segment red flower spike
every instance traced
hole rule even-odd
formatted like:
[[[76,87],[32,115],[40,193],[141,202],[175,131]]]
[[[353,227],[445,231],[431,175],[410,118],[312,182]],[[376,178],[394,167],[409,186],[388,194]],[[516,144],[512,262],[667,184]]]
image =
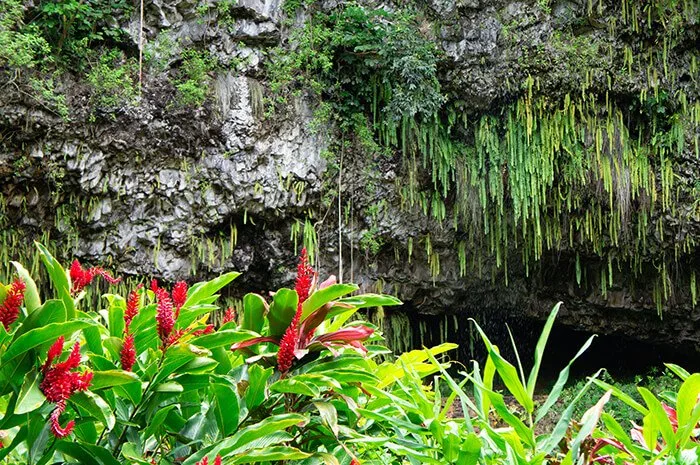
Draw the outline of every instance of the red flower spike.
[[[122,279],[113,277],[106,271],[99,267],[93,267],[85,270],[81,265],[78,260],[74,260],[71,265],[69,272],[72,283],[72,293],[77,294],[93,281],[96,276],[100,276],[110,284],[118,284]]]
[[[237,314],[236,310],[231,307],[229,307],[225,312],[225,313],[222,320],[222,325],[232,321],[236,321],[237,319]]]
[[[157,330],[163,345],[167,347],[167,344],[169,337],[173,330],[175,322],[173,311],[173,305],[170,296],[166,290],[162,288],[157,288],[156,292],[157,304],[157,312],[155,317],[157,324]]]
[[[65,427],[61,427],[59,422],[59,418],[61,414],[65,411],[66,406],[64,401],[59,401],[56,406],[50,415],[50,430],[53,435],[58,439],[62,439],[66,437],[73,431],[75,424],[74,420],[70,420]]]
[[[25,283],[21,280],[17,279],[8,286],[6,296],[4,300],[0,305],[0,323],[2,323],[6,331],[9,331],[10,326],[16,321],[19,315],[21,305],[23,301],[26,287]]]
[[[350,465],[360,465],[360,462],[355,458],[353,458],[350,463]]]
[[[187,283],[183,281],[178,281],[174,286],[172,292],[172,298],[176,311],[176,320],[179,316],[180,310],[185,303],[187,299],[187,295],[188,287]]]
[[[298,295],[300,303],[303,303],[308,297],[313,283],[314,275],[313,268],[308,263],[308,257],[306,248],[303,248],[300,256],[299,263],[297,267],[297,276],[295,285],[295,289]]]
[[[80,365],[80,346],[77,341],[66,361],[53,364],[54,360],[58,358],[62,352],[64,341],[63,337],[59,337],[49,350],[46,361],[42,368],[43,379],[39,387],[48,401],[57,405],[50,416],[51,431],[54,436],[60,439],[65,437],[73,431],[74,421],[70,420],[65,427],[60,427],[59,417],[65,410],[67,401],[75,392],[88,390],[94,373],[90,372],[81,373],[72,371]]]
[[[195,465],[207,465],[209,464],[208,459],[206,456],[200,461],[198,463],[197,461]],[[220,465],[222,464],[222,460],[221,456],[217,454],[216,458],[214,460],[214,465]]]
[[[210,334],[214,332],[214,327],[212,324],[208,324],[205,328],[196,330],[192,333],[194,337],[202,336],[203,335]]]
[[[58,358],[61,354],[63,350],[64,340],[64,336],[60,336],[49,349],[47,355],[47,359],[45,363],[42,368],[42,372],[45,373],[47,369],[52,363],[54,359]]]
[[[123,370],[128,371],[132,371],[133,366],[135,363],[136,353],[134,345],[134,338],[132,334],[126,334],[123,340],[123,344],[120,352],[121,366]]]
[[[158,280],[154,278],[151,280],[150,289],[151,291],[155,293],[159,288]]]
[[[278,368],[280,372],[285,373],[291,368],[294,357],[294,352],[297,347],[300,337],[298,328],[300,319],[301,319],[302,307],[301,301],[299,301],[297,310],[289,326],[285,332],[280,342],[280,347],[277,354]]]
[[[141,283],[136,289],[131,291],[127,299],[126,308],[124,316],[125,326],[125,331],[129,332],[128,331],[131,322],[136,315],[137,315],[140,308],[140,295],[139,291],[143,286]]]

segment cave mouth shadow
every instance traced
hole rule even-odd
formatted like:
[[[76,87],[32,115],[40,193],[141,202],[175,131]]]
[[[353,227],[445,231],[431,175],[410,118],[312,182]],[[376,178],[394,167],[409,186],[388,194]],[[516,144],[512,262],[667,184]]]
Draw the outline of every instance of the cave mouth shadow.
[[[700,371],[700,358],[694,348],[655,344],[637,340],[621,335],[597,335],[590,346],[572,365],[567,385],[592,375],[604,367],[613,379],[620,381],[633,381],[636,376],[663,372],[665,363],[674,363],[691,372]],[[452,342],[459,345],[458,349],[449,355],[452,360],[459,362],[459,370],[466,368],[471,372],[471,360],[476,360],[483,371],[487,352],[480,337],[466,316],[414,315],[410,316],[415,349],[434,346],[444,342]],[[498,346],[500,352],[508,361],[517,366],[517,362],[508,331],[512,332],[526,376],[531,369],[536,345],[545,322],[532,318],[490,313],[472,316],[482,328],[492,343]],[[548,339],[538,378],[538,389],[548,390],[555,382],[559,374],[593,333],[555,323]],[[422,323],[423,331],[418,330]]]

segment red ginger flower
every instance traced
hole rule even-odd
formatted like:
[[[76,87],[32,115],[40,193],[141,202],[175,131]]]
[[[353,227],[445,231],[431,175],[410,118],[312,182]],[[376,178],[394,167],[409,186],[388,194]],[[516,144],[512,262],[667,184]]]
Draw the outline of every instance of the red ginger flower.
[[[277,355],[278,369],[283,373],[287,372],[291,367],[293,363],[295,348],[296,350],[300,338],[299,331],[299,323],[301,318],[302,308],[301,300],[298,304],[297,310],[289,326],[282,337]]]
[[[172,292],[172,298],[176,311],[176,320],[179,316],[180,310],[185,303],[187,299],[187,295],[188,287],[187,283],[183,281],[178,281],[174,286]]]
[[[230,307],[226,309],[226,310],[222,320],[222,325],[232,321],[236,321],[237,319],[237,314],[236,310],[231,307]]]
[[[140,295],[139,291],[143,286],[141,283],[136,289],[131,291],[127,299],[125,312],[124,316],[125,326],[125,331],[128,332],[130,324],[134,317],[137,315],[140,308]]]
[[[164,288],[156,288],[157,307],[156,320],[158,333],[163,344],[167,348],[169,337],[174,329],[175,319],[173,312],[173,304],[169,294]]]
[[[209,465],[208,458],[205,456],[202,460],[196,463],[195,465]],[[215,457],[213,465],[220,465],[222,464],[222,460],[221,456],[217,454],[216,459]]]
[[[71,371],[80,365],[80,346],[77,341],[66,361],[53,364],[54,359],[58,358],[63,351],[64,339],[61,335],[48,351],[46,363],[42,366],[43,379],[40,385],[40,389],[48,401],[57,405],[49,417],[51,431],[54,436],[60,439],[65,437],[71,433],[75,424],[73,420],[69,421],[64,428],[60,426],[59,417],[65,410],[67,401],[74,392],[87,390],[91,383],[93,372],[80,373]]]
[[[150,286],[150,290],[155,293],[158,289],[159,287],[158,280],[154,278],[151,281]]]
[[[308,263],[308,257],[306,248],[302,249],[297,269],[297,276],[295,285],[295,289],[299,298],[299,303],[303,303],[308,298],[314,279],[314,272],[312,267]]]
[[[121,365],[123,370],[128,371],[132,371],[133,366],[135,363],[136,353],[134,345],[134,337],[132,334],[126,333],[123,340],[123,344],[120,353]]]
[[[186,331],[182,329],[178,329],[180,330],[173,331],[168,337],[164,344],[166,348],[178,342],[183,335],[185,335]]]
[[[81,265],[78,260],[74,260],[71,265],[69,273],[72,281],[72,293],[77,294],[93,281],[96,276],[100,276],[110,284],[116,284],[122,280],[119,278],[114,278],[105,270],[99,267],[95,267],[84,269]]]
[[[353,458],[350,463],[350,465],[360,465],[360,462],[355,458]]]
[[[7,294],[4,300],[0,305],[0,323],[2,323],[6,331],[9,331],[9,326],[17,320],[22,302],[24,298],[24,293],[26,288],[25,283],[21,280],[17,279],[7,287]]]
[[[208,324],[205,328],[196,330],[192,333],[194,337],[213,333],[214,331],[214,327],[212,324]]]

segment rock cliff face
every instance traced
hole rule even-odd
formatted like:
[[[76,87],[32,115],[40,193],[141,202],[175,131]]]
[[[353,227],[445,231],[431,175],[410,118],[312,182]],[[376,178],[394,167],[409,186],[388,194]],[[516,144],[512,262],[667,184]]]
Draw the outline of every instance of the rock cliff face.
[[[468,242],[461,255],[481,257],[477,266],[467,268],[455,245],[465,237],[465,229],[404,206],[398,192],[405,174],[396,158],[381,159],[372,171],[348,159],[339,184],[344,204],[339,218],[337,201],[329,192],[337,193],[338,175],[328,178],[326,150],[335,140],[335,127],[313,125],[316,100],[301,92],[273,116],[265,115],[265,100],[273,93],[267,84],[267,53],[272,46],[295,48],[289,34],[311,17],[300,9],[291,20],[279,0],[242,0],[226,5],[174,0],[146,1],[144,32],[152,60],[145,68],[142,96],[134,102],[106,110],[95,109],[93,89],[77,75],[63,74],[56,88],[66,95],[70,111],[66,120],[29,94],[7,69],[0,83],[0,187],[6,255],[27,249],[29,239],[50,240],[86,262],[106,264],[125,276],[154,275],[170,280],[210,276],[230,268],[244,272],[238,291],[268,289],[290,283],[295,241],[315,244],[321,274],[339,273],[368,289],[399,294],[407,312],[461,314],[518,315],[542,319],[557,300],[565,302],[560,322],[587,331],[622,335],[663,344],[681,344],[700,351],[700,314],[695,303],[695,272],[700,266],[696,245],[700,237],[700,159],[698,155],[698,19],[687,13],[671,40],[638,17],[638,32],[621,18],[634,8],[625,1],[578,1],[434,0],[414,3],[421,32],[442,50],[438,74],[443,93],[468,123],[456,137],[477,145],[472,129],[485,114],[506,118],[505,109],[530,92],[558,103],[580,92],[582,81],[604,114],[609,102],[624,110],[624,124],[631,135],[650,111],[697,115],[686,122],[682,148],[671,155],[673,207],[654,208],[641,227],[649,230],[634,273],[623,244],[606,245],[606,256],[570,243],[546,245],[535,261],[524,261],[513,237],[506,260],[497,259],[485,243]],[[181,64],[184,48],[207,51],[220,65],[207,76],[208,96],[200,108],[178,106],[171,78]],[[137,14],[124,26],[134,40],[128,53],[137,53],[139,22]],[[668,6],[652,26],[676,20]],[[638,103],[646,90],[657,97],[653,108]],[[665,186],[659,169],[653,185],[661,199]],[[315,8],[331,10],[343,2],[325,2]],[[641,221],[623,215],[623,222],[638,228]],[[644,49],[663,50],[663,58],[644,54]],[[363,2],[369,8],[405,6]],[[369,194],[363,188],[370,180],[379,187]],[[649,2],[650,10],[665,2]],[[450,210],[453,199],[448,195],[445,202]]]

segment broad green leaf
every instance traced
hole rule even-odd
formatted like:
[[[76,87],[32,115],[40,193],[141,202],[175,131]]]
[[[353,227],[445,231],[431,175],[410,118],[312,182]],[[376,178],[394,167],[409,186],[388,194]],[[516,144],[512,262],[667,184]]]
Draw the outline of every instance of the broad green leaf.
[[[184,329],[189,327],[194,322],[203,315],[208,315],[219,308],[215,305],[209,304],[200,304],[181,308],[181,312],[178,318],[177,317],[175,328],[178,329]],[[204,324],[206,320],[200,322]]]
[[[457,462],[460,465],[476,465],[480,456],[481,446],[481,441],[475,433],[469,433],[461,445]]]
[[[672,444],[674,441],[674,432],[669,419],[660,401],[647,389],[643,387],[639,387],[637,388],[648,407],[651,415],[655,416],[655,421],[659,428],[664,441],[668,444]]]
[[[122,370],[113,369],[115,370],[97,371],[94,372],[92,382],[90,386],[90,390],[95,391],[106,388],[110,388],[130,383],[139,382],[139,378],[136,374]]]
[[[72,334],[85,328],[97,326],[93,320],[75,320],[58,323],[52,323],[42,327],[33,329],[21,336],[11,343],[7,350],[2,356],[2,363],[4,364],[29,350],[46,343],[53,343],[58,337],[63,336],[69,339]]]
[[[268,417],[250,426],[240,429],[232,436],[211,446],[194,453],[184,461],[182,465],[194,465],[205,456],[214,457],[218,454],[223,455],[244,453],[251,450],[264,447],[269,450],[273,445],[293,439],[285,430],[293,426],[302,426],[308,423],[308,419],[304,416],[299,414],[282,414]]]
[[[73,442],[64,440],[56,442],[56,449],[60,452],[77,460],[79,464],[102,465],[120,465],[119,461],[116,460],[108,449],[90,444]]]
[[[290,446],[274,446],[261,449],[256,449],[248,451],[235,457],[230,463],[233,464],[254,463],[256,464],[276,461],[289,462],[299,461],[310,457],[312,455]]]
[[[341,303],[349,304],[357,308],[367,308],[402,305],[402,303],[399,299],[393,296],[380,294],[373,294],[363,294],[344,298],[337,300]]]
[[[359,286],[352,284],[333,284],[323,289],[313,292],[302,305],[302,321],[315,310],[328,303],[343,296],[359,289]]]
[[[170,411],[178,406],[174,404],[171,404],[157,410],[153,416],[148,422],[148,424],[143,433],[143,438],[147,439],[154,435],[158,434],[160,428],[164,423],[167,416]]]
[[[39,387],[41,380],[41,376],[34,371],[27,375],[21,389],[14,412],[17,415],[25,414],[39,408],[44,403],[45,398]]]
[[[126,442],[121,449],[121,453],[124,458],[127,459],[130,465],[151,465],[152,462],[144,459],[142,454],[138,449],[136,445],[130,442]],[[166,413],[171,409],[166,408]],[[174,407],[173,405],[168,407]],[[164,410],[160,410],[159,413],[162,411]]]
[[[239,399],[235,387],[228,384],[222,384],[216,383],[211,385],[211,389],[214,399],[214,412],[217,424],[222,438],[225,438],[233,434],[238,426],[240,412]]]
[[[200,336],[192,340],[192,344],[209,349],[213,349],[219,347],[224,347],[228,350],[232,344],[250,339],[259,336],[259,334],[250,331],[234,329],[227,329],[223,330],[220,330],[213,333]]]
[[[686,380],[690,375],[688,371],[681,367],[675,364],[667,363],[664,365],[675,374],[682,380]]]
[[[211,371],[215,368],[218,363],[217,361],[209,357],[196,357],[185,365],[179,370],[180,373],[197,374],[207,373]]]
[[[642,432],[643,436],[646,446],[649,450],[655,450],[657,446],[657,439],[659,430],[659,426],[657,421],[657,417],[650,411],[643,419],[643,425]]]
[[[320,416],[323,422],[333,433],[337,438],[339,434],[338,417],[337,412],[335,408],[331,403],[325,402],[314,402],[314,406],[318,409]]]
[[[71,295],[71,286],[66,272],[58,262],[42,244],[35,242],[35,246],[38,248],[41,258],[50,277],[52,285],[60,298],[64,303],[67,314],[67,319],[70,320],[75,317],[75,307],[73,298]]]
[[[320,391],[317,386],[305,382],[294,378],[285,378],[277,381],[270,386],[270,390],[274,392],[305,395],[311,397],[317,397],[320,395]]]
[[[187,344],[178,344],[167,349],[165,359],[161,368],[156,374],[154,379],[154,383],[157,384],[164,380],[169,376],[185,365],[199,356],[208,356],[212,354],[207,350],[198,348],[195,346]]]
[[[187,299],[184,306],[189,307],[197,305],[201,303],[206,299],[211,297],[241,274],[237,272],[228,272],[214,279],[204,283],[198,283],[192,286],[189,290]]]
[[[14,335],[14,339],[31,330],[37,328],[53,323],[60,323],[66,321],[66,311],[62,300],[47,300],[43,305],[27,316],[27,317],[22,323],[21,327],[18,328]]]
[[[617,421],[614,417],[607,413],[603,412],[601,418],[607,430],[612,434],[614,438],[621,443],[631,452],[634,448],[633,444],[630,439],[628,434],[625,430]]]
[[[251,411],[263,403],[266,398],[266,392],[267,382],[275,369],[271,367],[264,369],[259,365],[250,365],[248,368],[248,387],[245,396],[245,404],[249,411]]]
[[[700,373],[696,373],[687,377],[679,389],[676,404],[677,417],[679,427],[686,425],[691,417],[693,409],[697,403],[698,396],[700,393]]]
[[[102,397],[90,391],[85,391],[83,392],[77,392],[70,397],[69,402],[79,407],[101,422],[108,431],[113,429],[116,423],[115,417],[111,409]]]
[[[110,336],[119,338],[123,337],[124,329],[125,327],[124,316],[126,308],[126,300],[121,296],[110,294],[103,296],[108,300],[109,304],[107,311],[107,319],[109,328]]]
[[[298,297],[295,291],[290,289],[282,288],[275,293],[267,316],[269,323],[269,336],[276,337],[281,337],[288,327],[296,312],[298,301]]]
[[[253,331],[257,333],[261,332],[263,327],[265,315],[268,309],[267,303],[262,296],[252,293],[244,295],[243,304],[243,313],[241,327],[243,329]]]
[[[183,392],[184,390],[183,386],[177,382],[173,381],[165,382],[158,384],[155,388],[155,392],[178,393]]]
[[[41,306],[41,301],[36,284],[27,270],[18,262],[13,261],[11,262],[20,278],[24,281],[26,287],[24,295],[24,305],[29,315],[35,310]],[[1,303],[4,297],[0,296],[0,301]]]
[[[549,336],[562,302],[558,302],[553,308],[546,322],[536,345],[534,357],[534,364],[529,376],[527,383],[527,390],[530,397],[534,397],[534,392],[541,363]]]

